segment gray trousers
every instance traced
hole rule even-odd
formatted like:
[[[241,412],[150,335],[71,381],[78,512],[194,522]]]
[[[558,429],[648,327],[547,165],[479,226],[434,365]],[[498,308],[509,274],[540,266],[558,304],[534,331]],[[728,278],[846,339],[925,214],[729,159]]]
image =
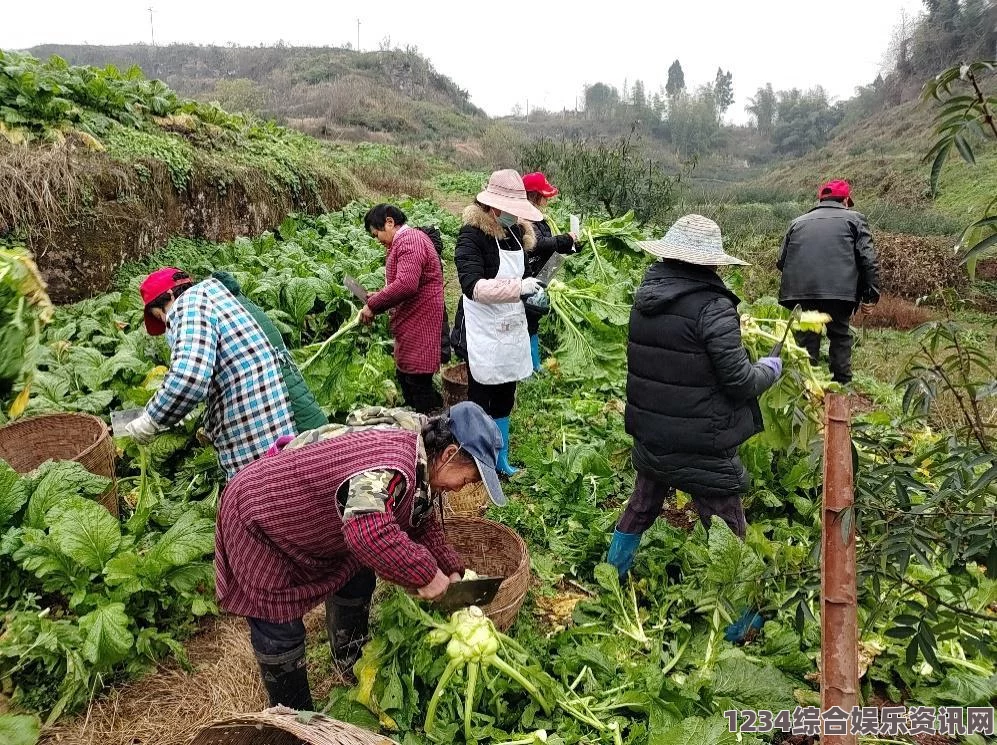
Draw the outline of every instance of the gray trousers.
[[[675,490],[670,486],[657,480],[652,475],[638,471],[633,494],[616,527],[617,531],[633,534],[641,534],[651,527],[660,514],[666,500],[674,497]],[[690,494],[704,528],[709,529],[711,516],[715,515],[721,518],[739,538],[743,539],[746,532],[746,521],[740,495],[733,495],[721,498],[705,498]]]

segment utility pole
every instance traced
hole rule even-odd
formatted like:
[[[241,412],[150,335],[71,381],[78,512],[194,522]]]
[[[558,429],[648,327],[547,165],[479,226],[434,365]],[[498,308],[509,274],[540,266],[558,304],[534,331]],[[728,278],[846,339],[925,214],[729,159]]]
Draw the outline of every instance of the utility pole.
[[[526,120],[527,124],[529,121],[529,110],[530,112],[529,104],[529,100],[530,99],[526,98]]]
[[[153,22],[153,18],[154,8],[152,7],[146,8],[149,12],[150,24],[151,40],[152,46],[155,46],[154,26]]]
[[[357,22],[357,51],[360,52],[360,31],[361,21],[358,17]]]

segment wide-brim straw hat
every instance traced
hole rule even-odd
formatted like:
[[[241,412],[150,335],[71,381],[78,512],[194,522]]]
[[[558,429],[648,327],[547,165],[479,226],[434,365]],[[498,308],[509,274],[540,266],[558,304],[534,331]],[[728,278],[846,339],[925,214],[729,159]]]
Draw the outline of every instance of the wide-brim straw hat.
[[[527,198],[522,178],[516,170],[506,169],[492,173],[484,190],[477,195],[477,201],[487,206],[492,207],[513,215],[521,219],[536,222],[544,219],[543,214]]]
[[[670,259],[703,266],[748,265],[748,263],[724,252],[720,227],[712,220],[697,214],[690,214],[679,218],[669,229],[663,239],[637,242],[641,248],[659,259]]]

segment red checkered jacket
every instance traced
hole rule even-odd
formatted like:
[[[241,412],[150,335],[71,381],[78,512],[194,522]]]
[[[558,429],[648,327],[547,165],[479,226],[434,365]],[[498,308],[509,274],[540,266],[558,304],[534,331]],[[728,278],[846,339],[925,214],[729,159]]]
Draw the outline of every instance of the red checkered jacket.
[[[363,565],[374,570],[380,577],[410,589],[429,584],[438,569],[445,574],[464,573],[463,560],[447,543],[435,510],[416,528],[410,523],[417,482],[416,471],[418,434],[400,429],[350,433],[259,460],[241,470],[224,490],[216,526],[216,592],[220,607],[234,614],[278,623],[297,619],[342,587]],[[393,469],[405,478],[405,494],[384,513],[364,514],[344,522],[336,492],[354,475],[376,469]]]
[[[444,304],[444,290],[441,263],[431,239],[420,230],[402,226],[396,234],[387,253],[385,288],[368,296],[367,304],[376,314],[390,309],[390,328],[395,341],[394,355],[397,368],[403,373],[416,374],[436,373],[440,366],[440,330],[443,322]]]

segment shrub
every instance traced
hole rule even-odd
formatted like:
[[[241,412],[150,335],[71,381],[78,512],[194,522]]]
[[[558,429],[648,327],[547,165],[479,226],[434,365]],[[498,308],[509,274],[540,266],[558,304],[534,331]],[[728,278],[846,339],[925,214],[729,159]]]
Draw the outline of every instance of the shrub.
[[[889,294],[884,294],[877,305],[868,313],[859,312],[854,317],[852,322],[854,326],[862,328],[886,328],[902,330],[909,330],[917,327],[933,319],[933,315],[925,308],[909,301]]]
[[[874,238],[879,257],[881,272],[881,290],[908,300],[916,300],[949,288],[960,289],[966,287],[967,279],[953,250],[951,241],[943,237],[928,237],[876,232]]]

